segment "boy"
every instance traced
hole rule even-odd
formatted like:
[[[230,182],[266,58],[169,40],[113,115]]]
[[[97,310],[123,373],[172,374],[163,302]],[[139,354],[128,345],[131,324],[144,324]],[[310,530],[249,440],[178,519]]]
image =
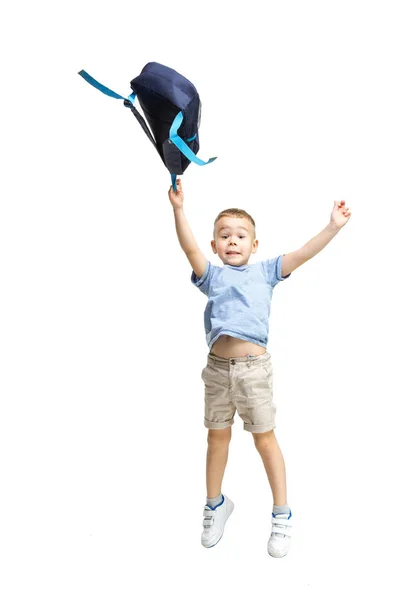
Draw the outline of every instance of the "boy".
[[[207,548],[215,546],[222,537],[225,524],[234,507],[233,502],[221,492],[222,481],[227,461],[231,430],[236,409],[244,422],[244,429],[252,433],[256,447],[263,461],[273,496],[272,529],[268,544],[268,553],[274,557],[283,557],[288,553],[291,537],[291,510],[287,503],[285,463],[274,433],[276,408],[272,396],[273,375],[270,355],[267,349],[270,307],[273,289],[278,282],[288,278],[293,271],[323,249],[350,218],[351,212],[344,201],[335,202],[329,225],[299,250],[249,265],[248,260],[257,250],[258,242],[253,218],[245,210],[229,209],[220,212],[214,223],[214,238],[211,242],[212,251],[223,261],[224,267],[212,266],[199,249],[183,212],[184,197],[180,178],[175,193],[170,187],[169,198],[174,210],[175,223],[179,242],[193,269],[191,280],[209,299],[204,314],[206,340],[210,350],[202,376],[205,386],[205,425],[208,429],[208,446],[206,468],[207,497],[203,512],[203,530],[201,542]]]

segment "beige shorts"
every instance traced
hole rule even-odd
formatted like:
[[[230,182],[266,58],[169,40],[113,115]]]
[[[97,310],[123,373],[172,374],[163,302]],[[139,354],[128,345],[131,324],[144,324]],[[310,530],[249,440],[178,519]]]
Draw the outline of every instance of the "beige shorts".
[[[250,356],[225,359],[209,353],[207,359],[207,364],[201,375],[205,385],[205,412],[204,425],[210,429],[225,429],[234,423],[234,415],[237,410],[244,423],[244,429],[251,432],[258,433],[266,432],[275,428],[275,421],[276,407],[273,401],[273,374],[271,356],[267,350],[265,353],[259,356]]]

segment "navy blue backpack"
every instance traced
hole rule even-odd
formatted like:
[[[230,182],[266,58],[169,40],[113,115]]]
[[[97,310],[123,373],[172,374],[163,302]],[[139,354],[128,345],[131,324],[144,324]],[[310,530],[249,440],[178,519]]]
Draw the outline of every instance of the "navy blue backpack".
[[[195,156],[199,149],[199,129],[201,118],[201,102],[197,91],[193,84],[184,77],[172,69],[156,62],[149,62],[142,70],[141,74],[132,80],[130,84],[133,93],[126,98],[117,94],[94,79],[85,71],[81,70],[79,74],[90,84],[107,95],[124,101],[124,105],[130,109],[154,146],[171,175],[173,187],[176,192],[176,176],[182,174],[192,161],[200,166],[213,162],[216,157],[209,159],[206,163]],[[145,120],[135,107],[134,103],[136,96],[147,120]]]

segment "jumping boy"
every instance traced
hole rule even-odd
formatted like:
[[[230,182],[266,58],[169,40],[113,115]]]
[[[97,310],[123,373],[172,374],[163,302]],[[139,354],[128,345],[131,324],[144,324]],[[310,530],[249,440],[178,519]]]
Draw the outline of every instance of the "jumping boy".
[[[291,538],[291,509],[287,503],[285,463],[274,432],[276,407],[273,401],[272,387],[273,377],[271,358],[267,348],[270,308],[273,289],[278,282],[288,278],[293,271],[321,251],[347,222],[352,213],[343,200],[334,204],[329,225],[299,250],[249,265],[248,260],[258,247],[254,220],[246,211],[234,208],[223,211],[215,218],[212,251],[223,261],[223,267],[212,265],[201,252],[190,229],[183,210],[184,197],[181,180],[177,179],[177,192],[170,188],[169,198],[174,210],[175,223],[179,242],[193,269],[191,280],[209,299],[203,316],[209,353],[202,376],[205,386],[205,425],[208,429],[208,445],[206,467],[207,497],[203,512],[203,528],[201,543],[208,548],[215,546],[222,537],[225,524],[234,507],[233,502],[221,492],[222,481],[226,466],[234,414],[237,410],[244,423],[244,429],[252,433],[256,447],[263,461],[273,496],[272,529],[268,544],[268,553],[274,557],[284,557],[289,550]]]

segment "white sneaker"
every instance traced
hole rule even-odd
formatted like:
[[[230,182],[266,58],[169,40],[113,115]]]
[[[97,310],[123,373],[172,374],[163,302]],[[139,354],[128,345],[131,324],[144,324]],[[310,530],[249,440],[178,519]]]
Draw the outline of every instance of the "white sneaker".
[[[287,553],[290,547],[291,541],[291,536],[292,522],[288,520],[293,516],[290,510],[290,515],[286,514],[280,514],[274,515],[272,512],[272,531],[268,543],[268,553],[273,557],[284,557]]]
[[[203,530],[201,538],[201,542],[204,547],[209,548],[215,546],[219,541],[223,535],[225,523],[233,511],[234,507],[234,503],[226,496],[222,495],[223,501],[213,509],[206,505],[204,506],[203,517]]]

